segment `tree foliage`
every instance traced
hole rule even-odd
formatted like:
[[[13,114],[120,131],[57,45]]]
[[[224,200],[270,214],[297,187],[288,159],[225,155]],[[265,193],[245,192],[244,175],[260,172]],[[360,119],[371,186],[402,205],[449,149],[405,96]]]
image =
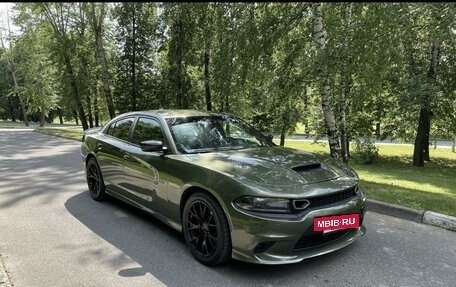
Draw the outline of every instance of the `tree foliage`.
[[[415,140],[417,166],[429,159],[429,142],[436,138],[450,138],[456,134],[456,52],[455,6],[445,3],[206,3],[20,3],[14,6],[14,22],[22,29],[13,46],[5,46],[0,52],[0,66],[8,67],[8,59],[13,59],[17,73],[16,89],[11,73],[0,71],[0,117],[22,121],[19,95],[23,95],[24,106],[31,113],[37,112],[49,117],[58,113],[79,120],[85,129],[103,123],[117,114],[128,111],[164,108],[190,108],[229,112],[243,117],[263,131],[281,134],[282,146],[286,134],[294,133],[298,124],[308,133],[328,136],[332,155],[347,162],[350,155],[350,141],[358,136],[397,139],[410,142]]]

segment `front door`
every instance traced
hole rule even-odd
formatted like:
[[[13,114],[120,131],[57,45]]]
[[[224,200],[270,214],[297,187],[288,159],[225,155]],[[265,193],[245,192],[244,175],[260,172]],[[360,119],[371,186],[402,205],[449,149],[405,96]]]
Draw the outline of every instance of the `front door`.
[[[131,198],[146,208],[164,215],[168,207],[168,201],[166,188],[167,184],[166,179],[167,175],[168,157],[162,151],[158,152],[143,152],[139,146],[142,141],[150,140],[161,141],[166,147],[166,141],[160,124],[157,120],[147,117],[139,117],[133,131],[130,147],[125,151],[124,182],[121,187],[126,190]]]

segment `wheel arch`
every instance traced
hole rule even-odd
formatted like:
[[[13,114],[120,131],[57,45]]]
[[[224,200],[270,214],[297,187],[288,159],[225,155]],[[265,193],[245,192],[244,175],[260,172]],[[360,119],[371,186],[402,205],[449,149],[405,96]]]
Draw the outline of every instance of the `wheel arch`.
[[[227,209],[228,208],[222,201],[218,195],[213,190],[196,185],[188,185],[184,190],[183,194],[182,194],[179,207],[180,207],[180,218],[182,223],[183,210],[188,199],[194,194],[200,192],[198,193],[203,193],[209,196],[217,202],[221,208],[228,222],[228,225],[231,233],[232,229],[233,231],[232,221]]]
[[[98,161],[96,157],[93,153],[88,153],[85,159],[85,165],[87,168],[87,165],[90,159],[93,158],[97,161],[98,164]]]

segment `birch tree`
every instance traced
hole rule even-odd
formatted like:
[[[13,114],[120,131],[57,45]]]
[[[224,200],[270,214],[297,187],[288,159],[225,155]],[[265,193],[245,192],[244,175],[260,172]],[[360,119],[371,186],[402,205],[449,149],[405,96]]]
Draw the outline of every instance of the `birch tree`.
[[[104,44],[104,30],[107,7],[107,4],[103,2],[99,3],[86,3],[85,10],[88,16],[92,29],[95,42],[95,47],[96,53],[101,69],[101,77],[103,90],[107,108],[109,116],[111,119],[115,117],[115,110],[113,101],[112,97],[111,84],[111,76],[108,68],[108,64]]]
[[[321,91],[321,99],[324,121],[326,126],[328,139],[330,150],[330,156],[338,159],[342,159],[340,148],[335,117],[332,108],[332,100],[330,80],[328,76],[328,69],[326,61],[326,50],[325,52],[326,42],[325,33],[323,20],[322,3],[313,4],[313,15],[314,19],[313,30],[313,39],[316,46],[317,53],[316,56],[317,74],[319,77],[322,84]]]

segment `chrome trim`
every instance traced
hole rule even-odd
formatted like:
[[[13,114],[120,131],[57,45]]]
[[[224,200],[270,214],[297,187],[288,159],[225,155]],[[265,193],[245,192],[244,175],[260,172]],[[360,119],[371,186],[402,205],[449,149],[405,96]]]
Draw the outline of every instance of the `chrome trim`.
[[[310,205],[310,201],[306,199],[295,199],[297,200],[292,200],[292,204],[294,209],[299,210],[303,210],[309,206]],[[296,204],[297,201],[302,202],[304,202],[305,207],[297,207]]]

